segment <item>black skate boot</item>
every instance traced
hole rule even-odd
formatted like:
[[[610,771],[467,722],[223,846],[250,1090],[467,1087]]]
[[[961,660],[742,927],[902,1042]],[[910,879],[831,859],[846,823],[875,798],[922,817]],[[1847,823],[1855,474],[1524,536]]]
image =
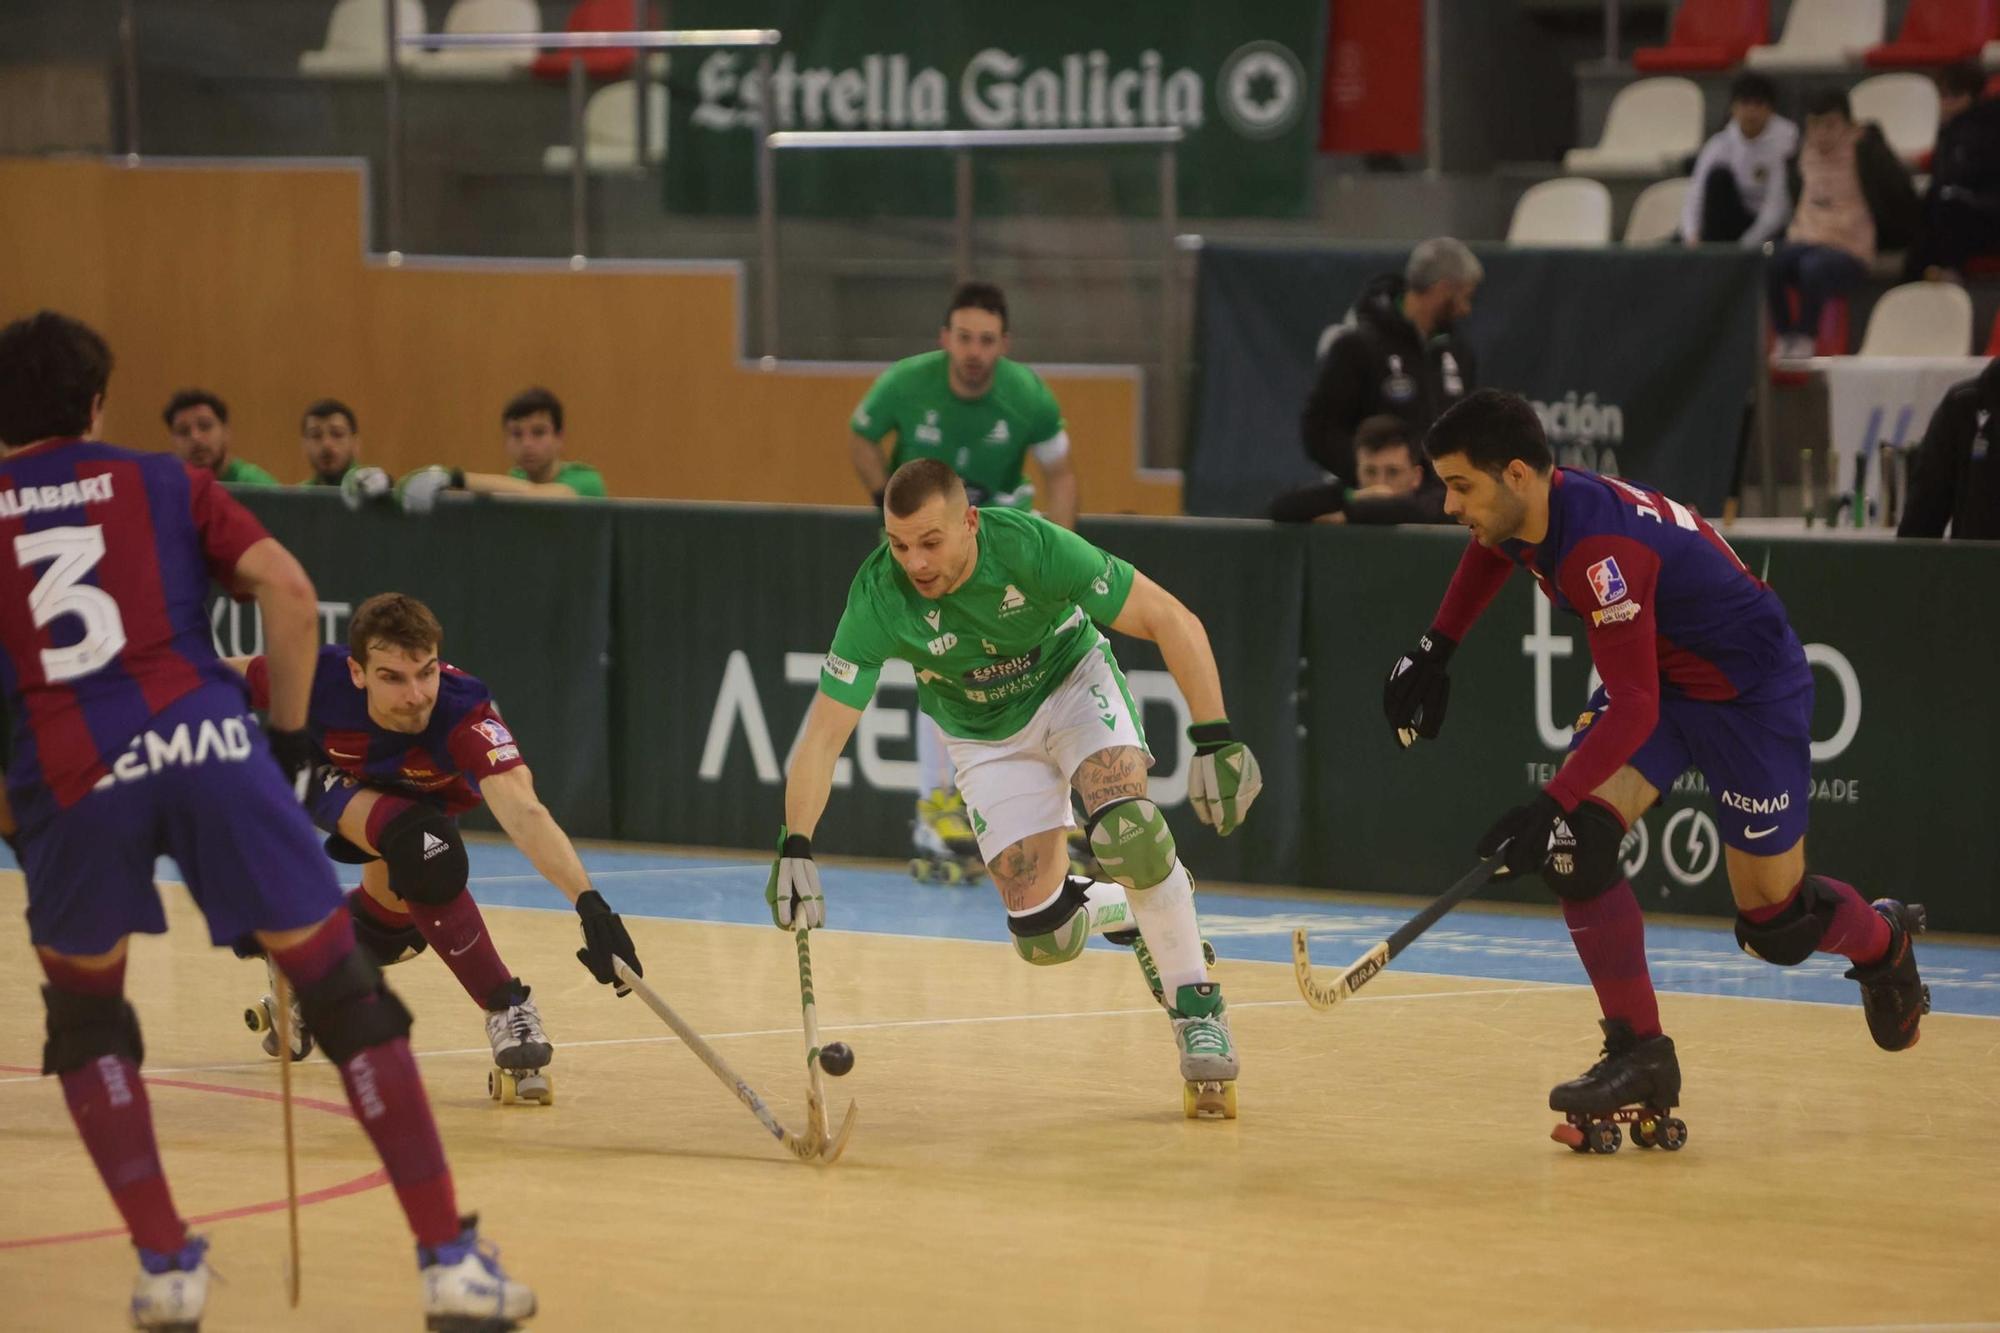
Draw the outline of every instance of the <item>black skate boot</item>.
[[[1844,976],[1861,984],[1864,1012],[1871,1035],[1878,1046],[1891,1052],[1912,1048],[1920,1038],[1920,1018],[1931,1009],[1929,989],[1920,979],[1914,956],[1913,939],[1927,928],[1927,912],[1922,904],[1906,904],[1887,898],[1875,900],[1871,905],[1889,924],[1892,936],[1888,950],[1879,962],[1851,967]]]
[[[1686,1142],[1686,1123],[1668,1114],[1679,1101],[1681,1077],[1673,1041],[1662,1035],[1640,1040],[1624,1020],[1605,1019],[1601,1023],[1605,1038],[1602,1058],[1579,1078],[1557,1085],[1549,1094],[1550,1109],[1564,1114],[1567,1122],[1552,1130],[1551,1137],[1578,1152],[1614,1153],[1622,1143],[1621,1123],[1632,1123],[1635,1144],[1678,1151]]]

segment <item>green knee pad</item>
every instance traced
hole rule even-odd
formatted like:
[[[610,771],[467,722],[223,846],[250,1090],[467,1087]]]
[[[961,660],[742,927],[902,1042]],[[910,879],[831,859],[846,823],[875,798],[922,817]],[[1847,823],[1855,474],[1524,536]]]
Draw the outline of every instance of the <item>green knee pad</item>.
[[[1086,893],[1073,881],[1068,881],[1047,906],[1023,916],[1009,916],[1008,923],[1017,954],[1032,965],[1050,966],[1071,961],[1083,952],[1090,937],[1090,918]]]
[[[1089,840],[1093,855],[1107,876],[1130,890],[1148,890],[1165,880],[1176,864],[1177,850],[1171,831],[1160,809],[1148,798],[1136,797],[1117,801],[1099,810],[1089,821]]]

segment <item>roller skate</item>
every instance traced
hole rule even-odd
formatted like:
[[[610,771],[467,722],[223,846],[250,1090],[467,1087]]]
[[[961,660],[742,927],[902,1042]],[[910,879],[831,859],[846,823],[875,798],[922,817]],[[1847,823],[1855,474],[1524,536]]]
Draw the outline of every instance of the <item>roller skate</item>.
[[[1640,1147],[1679,1151],[1687,1141],[1687,1124],[1670,1114],[1680,1095],[1681,1076],[1672,1040],[1664,1035],[1639,1040],[1624,1020],[1601,1020],[1605,1039],[1602,1058],[1579,1078],[1557,1085],[1549,1095],[1550,1109],[1565,1114],[1565,1123],[1551,1130],[1551,1138],[1579,1153],[1617,1153],[1624,1138],[1618,1125],[1630,1123],[1632,1141]]]
[[[188,1236],[178,1253],[162,1254],[139,1247],[138,1252],[142,1270],[134,1285],[130,1308],[133,1327],[151,1333],[197,1333],[205,1310],[211,1271],[205,1263],[207,1239]]]
[[[257,1004],[243,1010],[243,1019],[250,1031],[262,1034],[261,1047],[265,1054],[274,1059],[278,1057],[276,965],[266,956],[267,980],[270,988]],[[314,1040],[304,1022],[296,990],[290,991],[289,1018],[292,1058],[294,1062],[303,1061],[314,1050]]]
[[[1240,1069],[1231,1038],[1223,997],[1217,982],[1180,985],[1168,1012],[1173,1022],[1183,1081],[1183,1114],[1190,1119],[1237,1119],[1236,1079]]]
[[[552,1082],[545,1071],[554,1054],[527,986],[513,977],[488,997],[486,1024],[494,1062],[487,1081],[489,1098],[505,1105],[526,1101],[550,1106],[554,1099]]]
[[[500,1266],[495,1248],[478,1237],[476,1216],[461,1218],[462,1231],[456,1239],[434,1248],[418,1245],[418,1261],[424,1283],[426,1328],[431,1333],[507,1333],[536,1313],[536,1297],[527,1285],[508,1279]]]
[[[1920,1018],[1931,1009],[1930,990],[1920,979],[1914,956],[1913,939],[1927,929],[1927,912],[1922,904],[1906,904],[1887,898],[1875,900],[1870,906],[1890,924],[1891,940],[1886,954],[1875,963],[1853,966],[1843,975],[1860,983],[1865,1016],[1872,1038],[1882,1049],[1893,1052],[1912,1048],[1920,1038]]]
[[[912,827],[914,853],[908,865],[911,876],[919,882],[951,886],[974,883],[985,873],[976,837],[968,820],[963,798],[957,792],[939,788],[917,802],[917,817]]]

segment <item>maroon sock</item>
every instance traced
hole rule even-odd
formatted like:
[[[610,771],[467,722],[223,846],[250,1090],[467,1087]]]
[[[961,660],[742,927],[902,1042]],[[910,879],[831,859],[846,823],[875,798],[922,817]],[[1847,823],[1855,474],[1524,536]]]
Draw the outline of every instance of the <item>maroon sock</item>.
[[[490,937],[477,904],[468,891],[462,891],[443,905],[410,903],[414,924],[435,952],[453,972],[469,995],[483,1008],[495,990],[512,979]]]
[[[1606,1018],[1624,1020],[1641,1040],[1661,1033],[1656,994],[1650,979],[1645,949],[1643,915],[1629,881],[1622,880],[1609,891],[1584,903],[1565,899],[1561,904],[1574,944],[1593,985]]]
[[[1852,886],[1824,875],[1816,875],[1819,882],[1838,897],[1833,917],[1818,946],[1818,951],[1844,956],[1854,963],[1863,965],[1879,961],[1887,952],[1893,936],[1889,924]],[[1741,909],[1743,917],[1754,923],[1763,924],[1795,909],[1803,883],[1778,904]]]
[[[68,1111],[136,1246],[162,1254],[176,1253],[186,1243],[187,1231],[174,1206],[159,1156],[146,1092],[137,1064],[121,1055],[103,1055],[80,1068],[60,1074],[60,1082]],[[122,996],[124,960],[107,969],[83,969],[64,959],[37,954],[52,988],[75,995],[106,999]]]
[[[408,799],[398,796],[384,794],[379,796],[366,818],[364,834],[369,846],[379,849],[381,845],[381,836],[387,824],[397,816],[414,807],[415,803]]]
[[[361,1050],[338,1067],[350,1104],[380,1156],[419,1244],[434,1246],[455,1238],[459,1231],[453,1183],[424,1088],[405,1037]],[[295,987],[306,989],[330,974],[356,949],[351,919],[346,912],[337,912],[305,941],[273,955]],[[380,997],[370,996],[351,1003],[372,1005],[384,1002]]]

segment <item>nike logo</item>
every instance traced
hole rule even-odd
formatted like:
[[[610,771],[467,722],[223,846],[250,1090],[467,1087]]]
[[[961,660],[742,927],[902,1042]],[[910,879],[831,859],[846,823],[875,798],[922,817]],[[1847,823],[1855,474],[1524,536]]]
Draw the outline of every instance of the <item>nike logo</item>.
[[[448,951],[448,957],[454,957],[461,956],[477,944],[483,932],[476,934],[463,946]]]
[[[352,754],[329,749],[328,753],[330,757],[339,760],[353,761],[362,759],[364,756],[360,754]]]
[[[1778,831],[1778,825],[1759,830],[1746,830],[1744,836],[1750,840],[1756,840]]]

